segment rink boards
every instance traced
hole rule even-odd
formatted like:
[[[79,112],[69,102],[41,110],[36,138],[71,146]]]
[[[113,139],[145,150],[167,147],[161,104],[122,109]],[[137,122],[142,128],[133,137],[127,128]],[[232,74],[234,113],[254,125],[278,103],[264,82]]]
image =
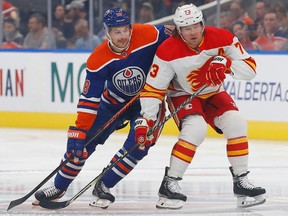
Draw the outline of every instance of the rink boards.
[[[86,59],[90,56],[88,52],[71,51],[67,52],[45,51],[5,51],[1,50],[0,55],[3,63],[0,66],[0,127],[17,127],[40,128],[64,129],[74,124],[76,114],[76,107],[85,77]],[[249,137],[252,138],[282,140],[288,140],[288,87],[287,70],[288,66],[287,57],[287,53],[264,53],[252,53],[252,56],[256,59],[258,75],[252,81],[237,81],[229,77],[225,80],[224,87],[228,93],[232,96],[243,115],[247,119],[249,128]],[[164,129],[163,134],[169,134],[176,135],[178,131],[173,121],[169,121]],[[218,136],[210,127],[208,135],[212,137]],[[124,133],[128,130],[124,128]]]

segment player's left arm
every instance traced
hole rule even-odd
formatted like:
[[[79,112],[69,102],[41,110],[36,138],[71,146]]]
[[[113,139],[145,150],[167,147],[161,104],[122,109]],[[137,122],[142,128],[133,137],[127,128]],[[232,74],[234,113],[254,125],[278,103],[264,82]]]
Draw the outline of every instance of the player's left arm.
[[[175,27],[176,26],[170,25],[156,25],[155,27],[159,32],[158,38],[158,42],[161,43],[172,35],[173,35],[173,34]]]
[[[232,43],[225,51],[225,56],[231,60],[231,64],[230,68],[231,72],[231,76],[235,79],[244,80],[249,80],[253,79],[256,75],[256,64],[255,59],[248,54],[239,41],[235,36]]]

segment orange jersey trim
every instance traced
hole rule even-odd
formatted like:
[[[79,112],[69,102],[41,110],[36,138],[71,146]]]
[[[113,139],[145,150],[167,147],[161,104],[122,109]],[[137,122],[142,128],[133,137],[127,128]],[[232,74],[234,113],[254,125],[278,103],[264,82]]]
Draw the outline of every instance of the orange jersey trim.
[[[110,49],[108,44],[108,40],[106,40],[93,51],[89,57],[87,61],[87,69],[90,71],[97,71],[104,67],[109,63],[115,60],[125,59],[128,56],[133,52],[157,42],[159,34],[159,31],[153,25],[147,24],[133,24],[132,27],[132,35],[130,43],[128,50],[122,52],[126,52],[126,55],[120,55],[115,53]],[[141,40],[138,39],[141,38]]]
[[[86,101],[79,101],[78,105],[83,106],[87,106],[92,107],[98,109],[99,108],[99,104],[94,103]]]
[[[80,128],[85,130],[89,130],[93,123],[96,117],[96,115],[94,114],[86,113],[82,112],[78,112],[78,116],[76,121],[75,123],[77,128]]]
[[[250,58],[243,60],[243,61],[251,67],[256,74],[256,63],[254,59],[255,58],[250,57]]]

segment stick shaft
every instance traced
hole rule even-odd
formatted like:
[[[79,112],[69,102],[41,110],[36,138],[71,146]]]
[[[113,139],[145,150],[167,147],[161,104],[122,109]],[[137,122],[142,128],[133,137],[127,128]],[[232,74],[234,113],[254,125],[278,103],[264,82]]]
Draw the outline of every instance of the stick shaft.
[[[74,154],[72,152],[68,158],[67,158],[58,166],[43,180],[31,191],[26,195],[25,196],[15,200],[11,201],[8,207],[7,211],[14,207],[23,203],[50,179],[65,165],[74,157]],[[139,94],[138,94],[135,96],[112,117],[102,126],[104,127],[99,128],[92,138],[88,140],[85,144],[85,148],[88,145],[106,129],[110,126],[112,122],[113,122],[121,115],[139,98]]]
[[[138,147],[139,147],[139,144],[136,144],[130,149],[124,152],[124,154],[111,164],[105,169],[96,177],[91,181],[83,188],[70,199],[65,201],[59,202],[54,202],[50,200],[46,200],[40,201],[39,205],[44,208],[51,209],[57,209],[64,208],[71,204],[73,202],[86,191],[92,186],[100,179],[110,170],[113,168],[129,154],[133,151]],[[206,87],[206,85],[204,85],[188,98],[172,112],[167,116],[165,117],[163,121],[156,125],[153,129],[149,131],[148,136],[155,132],[157,129],[161,127],[181,109],[185,106],[193,99],[199,95]]]

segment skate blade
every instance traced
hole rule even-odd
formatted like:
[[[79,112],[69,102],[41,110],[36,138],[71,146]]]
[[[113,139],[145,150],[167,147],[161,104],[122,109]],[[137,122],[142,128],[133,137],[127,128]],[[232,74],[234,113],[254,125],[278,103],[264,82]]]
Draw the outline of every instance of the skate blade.
[[[36,199],[32,202],[33,207],[34,206],[39,206],[40,201]]]
[[[89,206],[94,207],[105,209],[109,208],[108,207],[112,202],[110,200],[95,198],[97,199],[92,200],[89,204]]]
[[[160,197],[159,200],[156,205],[156,208],[161,209],[181,209],[183,207],[184,203],[184,201],[180,200],[164,198],[165,197]]]
[[[33,207],[34,206],[39,206],[40,201],[36,199],[32,202]],[[59,201],[59,200],[63,195],[62,196],[51,201],[55,202]]]
[[[251,197],[238,197],[237,200],[237,207],[242,208],[246,208],[255,206],[260,205],[266,202],[266,198],[262,195],[257,195],[259,196]]]

